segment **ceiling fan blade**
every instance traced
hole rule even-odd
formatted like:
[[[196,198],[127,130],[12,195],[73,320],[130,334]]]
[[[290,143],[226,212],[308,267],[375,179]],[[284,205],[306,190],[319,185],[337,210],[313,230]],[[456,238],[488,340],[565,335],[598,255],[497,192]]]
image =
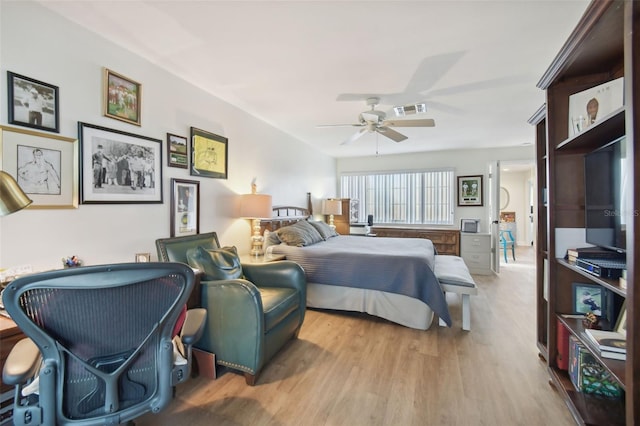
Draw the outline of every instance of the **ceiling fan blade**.
[[[357,140],[358,139],[367,132],[367,128],[365,127],[362,128],[348,139],[341,143],[341,145],[347,145]]]
[[[401,134],[401,133],[397,132],[394,130],[387,127],[379,127],[375,130],[380,134],[393,140],[396,142],[400,142],[406,140],[407,136]]]
[[[334,127],[361,127],[364,125],[360,123],[356,124],[332,124],[320,125],[316,125],[317,128]]]
[[[387,120],[383,121],[382,126],[400,127],[434,127],[436,122],[432,119],[414,119],[412,120]]]

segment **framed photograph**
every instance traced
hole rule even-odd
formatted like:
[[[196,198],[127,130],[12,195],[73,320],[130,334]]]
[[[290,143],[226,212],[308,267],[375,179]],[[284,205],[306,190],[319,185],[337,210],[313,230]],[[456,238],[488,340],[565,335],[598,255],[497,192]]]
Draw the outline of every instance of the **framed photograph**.
[[[199,206],[200,202],[199,185],[199,181],[171,178],[171,204],[170,221],[171,223],[170,236],[173,237],[199,234]]]
[[[478,233],[479,231],[479,224],[480,220],[478,219],[461,219],[461,232],[470,233]]]
[[[182,136],[175,135],[167,132],[168,165],[169,167],[188,168],[188,153],[187,138]]]
[[[573,311],[578,314],[591,312],[597,316],[603,317],[607,310],[607,298],[604,289],[599,285],[580,283],[572,283],[572,291]]]
[[[483,177],[482,174],[477,176],[458,176],[458,206],[483,206],[483,188],[482,181]]]
[[[627,330],[626,321],[627,323],[627,318],[626,299],[622,305],[622,306],[615,325],[614,331],[626,334]]]
[[[103,81],[104,115],[108,117],[123,121],[128,123],[141,126],[141,118],[142,85],[131,79],[106,68],[105,67]]]
[[[141,203],[163,203],[162,176],[162,144],[161,140],[79,122],[78,131],[80,138],[80,191],[82,204]]]
[[[135,256],[135,261],[138,263],[144,263],[149,262],[151,261],[151,257],[150,253],[136,253]]]
[[[228,163],[228,139],[226,138],[206,131],[191,127],[191,166],[190,175],[195,176],[214,178],[227,179],[228,173],[227,167]]]
[[[0,126],[0,156],[2,169],[14,177],[22,189],[33,202],[28,209],[61,209],[78,208],[78,143],[77,139],[25,129]]]
[[[8,91],[8,123],[59,133],[59,100],[58,87],[53,85],[7,71]]]
[[[569,136],[577,135],[600,120],[618,109],[623,107],[624,103],[624,77],[619,78],[569,96]]]

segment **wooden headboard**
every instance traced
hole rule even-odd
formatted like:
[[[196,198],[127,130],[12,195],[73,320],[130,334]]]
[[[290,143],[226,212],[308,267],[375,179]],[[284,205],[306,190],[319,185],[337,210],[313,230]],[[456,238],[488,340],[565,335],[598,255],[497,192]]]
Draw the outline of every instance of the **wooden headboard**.
[[[313,214],[311,199],[311,193],[307,193],[307,207],[283,206],[276,206],[272,208],[273,211],[272,218],[268,219],[262,219],[260,224],[261,226],[261,234],[263,234],[265,230],[274,231],[282,227],[290,225],[302,220],[308,219]]]

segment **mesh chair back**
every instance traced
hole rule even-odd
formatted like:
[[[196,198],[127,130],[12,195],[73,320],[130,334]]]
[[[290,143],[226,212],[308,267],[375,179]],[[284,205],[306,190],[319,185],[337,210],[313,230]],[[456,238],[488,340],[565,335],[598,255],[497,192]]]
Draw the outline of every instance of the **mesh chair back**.
[[[183,264],[157,262],[75,268],[38,274],[17,279],[8,286],[3,296],[6,309],[24,333],[36,343],[43,355],[43,370],[56,373],[50,377],[41,373],[40,403],[46,416],[47,410],[55,410],[56,424],[62,424],[71,420],[112,418],[118,423],[130,420],[147,411],[160,411],[171,399],[172,392],[171,379],[173,360],[172,331],[181,310],[186,302],[194,283],[193,271]]]

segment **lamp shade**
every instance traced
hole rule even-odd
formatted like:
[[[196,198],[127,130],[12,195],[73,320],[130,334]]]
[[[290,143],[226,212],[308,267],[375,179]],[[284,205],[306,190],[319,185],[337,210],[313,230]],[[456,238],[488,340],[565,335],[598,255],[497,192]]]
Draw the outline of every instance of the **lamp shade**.
[[[247,194],[241,195],[240,202],[240,217],[245,218],[268,218],[272,217],[272,199],[271,195],[252,193],[254,194]]]
[[[0,216],[4,216],[18,211],[30,205],[32,202],[22,190],[14,178],[6,172],[0,170]]]
[[[338,199],[328,199],[323,201],[322,206],[322,213],[326,215],[342,215],[342,200]]]

